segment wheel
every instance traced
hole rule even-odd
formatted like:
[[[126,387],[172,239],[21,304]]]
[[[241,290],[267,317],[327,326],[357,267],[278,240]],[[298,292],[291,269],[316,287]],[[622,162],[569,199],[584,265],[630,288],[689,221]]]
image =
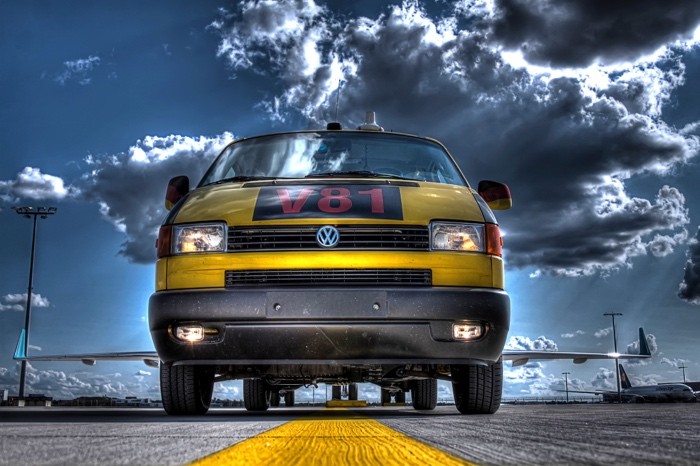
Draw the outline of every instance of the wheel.
[[[406,393],[402,390],[398,392],[396,392],[395,397],[395,402],[398,403],[405,403],[406,401]]]
[[[286,407],[293,407],[295,403],[295,392],[292,390],[287,390],[284,396],[285,402]]]
[[[199,415],[204,414],[208,411],[212,397],[215,374],[211,367],[203,366],[182,365],[174,366],[170,363],[160,363],[160,378],[161,394],[164,410],[171,415]]]
[[[270,406],[273,407],[279,407],[280,405],[280,395],[278,391],[272,391],[270,397]]]
[[[418,410],[432,410],[436,407],[437,401],[437,379],[424,379],[420,380],[416,380],[413,385],[412,391],[413,407]]]
[[[332,400],[340,400],[341,398],[341,386],[335,385],[333,386],[332,387]]]
[[[350,400],[358,400],[358,387],[356,383],[351,383],[350,385],[349,383],[348,398]]]
[[[244,405],[247,411],[266,411],[270,404],[271,392],[263,379],[244,379],[243,383],[244,395]]]
[[[486,366],[470,365],[452,366],[453,392],[457,409],[463,414],[493,414],[499,409],[502,395],[503,373],[502,361],[500,359],[496,364]]]

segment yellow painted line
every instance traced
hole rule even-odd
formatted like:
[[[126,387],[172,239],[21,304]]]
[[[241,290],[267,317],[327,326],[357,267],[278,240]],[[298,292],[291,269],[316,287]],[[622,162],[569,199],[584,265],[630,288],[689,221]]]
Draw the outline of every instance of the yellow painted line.
[[[326,403],[326,407],[329,408],[352,407],[367,407],[367,403],[366,400],[327,400]]]
[[[369,465],[383,466],[428,465],[434,464],[443,466],[472,464],[413,439],[374,420],[365,418],[347,418],[329,419],[317,418],[294,420],[244,441],[192,463],[194,465]]]

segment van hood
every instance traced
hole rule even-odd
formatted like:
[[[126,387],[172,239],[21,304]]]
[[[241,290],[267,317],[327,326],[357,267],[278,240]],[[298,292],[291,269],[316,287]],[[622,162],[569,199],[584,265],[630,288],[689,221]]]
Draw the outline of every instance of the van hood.
[[[337,223],[342,224],[382,224],[402,223],[416,225],[427,225],[433,220],[483,222],[484,217],[471,188],[453,185],[407,181],[366,179],[334,179],[330,180],[282,180],[212,185],[196,189],[189,194],[178,207],[173,223],[224,221],[230,226]]]

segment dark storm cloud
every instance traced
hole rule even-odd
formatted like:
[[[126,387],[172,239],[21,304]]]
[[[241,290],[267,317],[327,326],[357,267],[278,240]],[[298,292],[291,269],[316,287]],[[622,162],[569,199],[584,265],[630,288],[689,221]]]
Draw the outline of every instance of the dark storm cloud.
[[[700,3],[695,0],[671,0],[662,2],[657,0],[571,0],[567,1],[547,0],[534,1],[526,0],[497,0],[493,33],[493,38],[507,48],[520,49],[528,62],[559,67],[584,67],[595,62],[607,64],[623,61],[634,61],[668,43],[692,37],[694,31],[700,22]]]
[[[576,276],[608,271],[630,266],[632,257],[648,254],[667,256],[684,237],[688,216],[684,195],[674,187],[660,185],[654,199],[638,198],[627,193],[626,180],[640,173],[664,174],[694,157],[700,145],[697,135],[676,130],[658,117],[672,90],[683,82],[683,67],[679,60],[667,55],[663,64],[645,63],[595,77],[584,74],[555,77],[531,74],[506,64],[484,25],[490,17],[480,17],[481,26],[472,30],[460,29],[465,10],[457,9],[453,17],[431,18],[416,1],[392,7],[376,19],[352,18],[339,22],[326,11],[306,3],[279,2],[276,7],[303,18],[291,37],[288,29],[263,27],[265,34],[246,43],[235,33],[238,19],[234,15],[222,19],[218,29],[221,35],[220,53],[234,69],[245,69],[236,62],[243,55],[255,57],[256,69],[268,69],[286,84],[285,90],[265,105],[273,118],[283,119],[286,112],[297,111],[320,124],[333,117],[339,75],[344,81],[340,103],[341,120],[352,127],[359,123],[365,110],[377,110],[379,121],[385,128],[433,136],[446,142],[470,180],[495,179],[509,183],[515,196],[515,209],[499,216],[506,235],[507,261],[512,266],[533,268],[535,275],[542,273]],[[331,45],[310,45],[312,37],[336,37]],[[260,53],[274,36],[286,47],[269,46],[270,57]],[[261,6],[267,2],[248,2],[245,7]],[[279,62],[309,66],[290,65],[280,71]]]
[[[700,305],[700,227],[696,234],[690,242],[687,253],[688,259],[686,263],[683,281],[681,282],[678,293],[679,297],[693,304]]]
[[[212,138],[203,137],[195,138],[173,135],[165,137],[148,136],[139,141],[125,153],[102,157],[89,157],[88,162],[93,170],[85,176],[81,184],[84,200],[98,202],[101,214],[127,236],[119,253],[134,263],[151,263],[155,261],[155,241],[158,229],[165,216],[164,198],[168,180],[175,175],[188,175],[194,185],[214,158],[233,137],[229,132]]]

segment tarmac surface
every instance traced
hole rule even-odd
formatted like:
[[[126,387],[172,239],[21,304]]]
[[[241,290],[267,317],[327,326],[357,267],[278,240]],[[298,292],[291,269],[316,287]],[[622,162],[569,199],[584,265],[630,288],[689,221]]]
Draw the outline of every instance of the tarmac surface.
[[[279,408],[263,413],[249,413],[242,409],[213,409],[207,415],[194,417],[168,416],[160,409],[81,408],[0,408],[0,465],[30,464],[185,464],[204,459],[203,464],[221,464],[223,456],[209,456],[224,449],[227,456],[225,462],[233,464],[256,464],[270,464],[270,457],[278,464],[387,464],[381,455],[404,459],[411,454],[415,464],[446,464],[434,452],[459,461],[481,464],[657,464],[682,465],[700,464],[700,403],[680,404],[632,404],[504,405],[496,414],[488,416],[462,416],[450,405],[429,412],[416,411],[409,407],[366,408],[362,409]],[[241,447],[246,446],[254,453],[264,451],[269,457],[244,457]],[[369,433],[366,422],[385,430]],[[416,454],[416,445],[426,448],[426,453]],[[344,454],[334,456],[341,448]]]

